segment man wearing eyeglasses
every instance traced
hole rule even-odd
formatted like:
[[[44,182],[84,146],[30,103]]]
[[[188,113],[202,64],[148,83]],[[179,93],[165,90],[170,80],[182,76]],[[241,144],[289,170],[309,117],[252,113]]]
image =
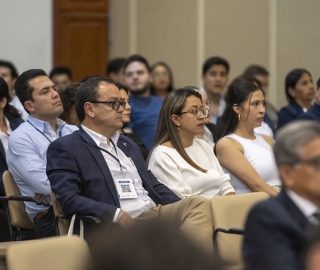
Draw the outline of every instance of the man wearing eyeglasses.
[[[320,124],[315,121],[306,121],[293,122],[279,130],[276,136],[274,151],[275,157],[283,187],[282,191],[278,196],[258,204],[252,209],[248,217],[245,228],[245,234],[243,248],[243,254],[247,270],[255,269],[264,270],[274,269],[289,270],[303,269],[304,259],[304,244],[309,229],[315,225],[319,226],[320,206]]]
[[[121,100],[120,90],[108,79],[96,77],[87,80],[81,85],[76,95],[76,111],[81,124],[79,131],[53,142],[48,149],[47,156],[47,174],[51,183],[51,187],[65,215],[80,214],[97,216],[106,224],[116,223],[121,227],[126,228],[139,222],[147,222],[151,220],[161,219],[170,222],[178,227],[201,247],[208,251],[212,251],[212,225],[209,200],[198,196],[191,197],[181,200],[169,189],[158,181],[146,167],[143,157],[137,145],[127,137],[121,135],[117,132],[122,126],[121,116],[126,103]]]

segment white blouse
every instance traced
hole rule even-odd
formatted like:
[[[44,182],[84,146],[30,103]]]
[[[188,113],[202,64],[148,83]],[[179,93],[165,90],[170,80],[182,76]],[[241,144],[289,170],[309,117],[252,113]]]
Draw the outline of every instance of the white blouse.
[[[187,197],[193,195],[201,195],[209,199],[215,196],[222,196],[230,192],[234,192],[234,190],[230,183],[230,179],[229,175],[224,173],[212,149],[204,140],[195,138],[192,145],[189,147],[185,148],[185,150],[191,159],[199,166],[208,171],[206,172],[201,172],[187,163],[174,148],[158,145],[153,151],[150,157],[148,167],[157,178],[161,182],[171,189],[175,194],[181,198]]]

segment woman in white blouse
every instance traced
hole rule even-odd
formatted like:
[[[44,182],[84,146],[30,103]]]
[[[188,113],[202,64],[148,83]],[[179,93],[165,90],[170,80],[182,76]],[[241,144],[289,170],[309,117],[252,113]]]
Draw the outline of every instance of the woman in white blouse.
[[[204,118],[208,115],[208,110],[203,107],[200,94],[189,88],[183,88],[170,92],[163,102],[160,113],[155,142],[149,159],[148,166],[158,180],[167,186],[181,198],[187,197],[193,195],[201,195],[209,199],[215,196],[229,195],[234,194],[234,190],[230,183],[230,179],[229,175],[224,173],[210,146],[204,140],[194,137],[198,134],[203,133],[204,125]]]

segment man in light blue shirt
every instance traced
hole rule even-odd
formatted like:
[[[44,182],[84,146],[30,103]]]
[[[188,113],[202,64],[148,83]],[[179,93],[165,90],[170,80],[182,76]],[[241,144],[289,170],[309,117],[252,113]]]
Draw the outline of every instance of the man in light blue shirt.
[[[51,186],[46,174],[46,154],[49,144],[56,139],[77,130],[77,126],[68,125],[57,117],[63,112],[63,107],[59,95],[56,91],[56,87],[43,70],[39,69],[31,69],[21,74],[18,78],[15,85],[16,94],[26,110],[29,114],[26,122],[22,124],[10,135],[7,159],[8,167],[23,196],[37,196],[44,197],[50,202]],[[35,234],[37,238],[55,235],[54,216],[52,206],[49,207],[28,202],[25,202],[26,210],[30,219],[35,225]]]

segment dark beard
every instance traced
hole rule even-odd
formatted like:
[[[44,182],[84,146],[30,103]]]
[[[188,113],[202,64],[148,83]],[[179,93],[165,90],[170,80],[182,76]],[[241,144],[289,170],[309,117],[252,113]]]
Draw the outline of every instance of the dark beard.
[[[133,96],[140,96],[144,94],[148,91],[149,91],[150,87],[148,86],[146,87],[141,89],[137,89],[133,91],[132,91],[129,89],[130,94]]]

